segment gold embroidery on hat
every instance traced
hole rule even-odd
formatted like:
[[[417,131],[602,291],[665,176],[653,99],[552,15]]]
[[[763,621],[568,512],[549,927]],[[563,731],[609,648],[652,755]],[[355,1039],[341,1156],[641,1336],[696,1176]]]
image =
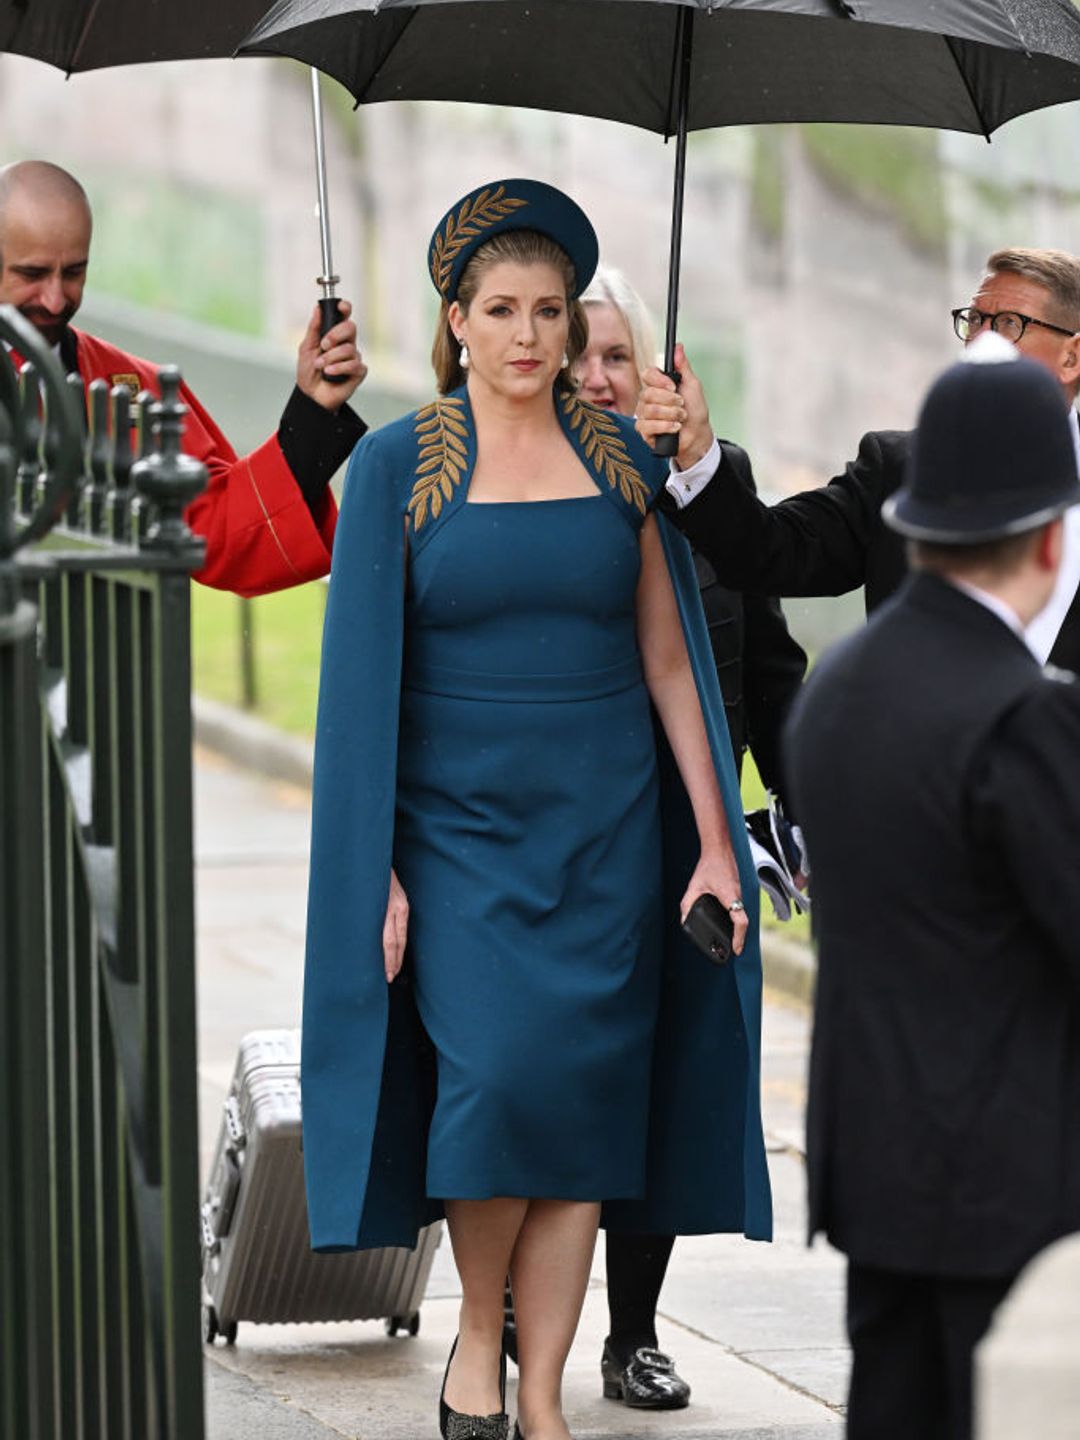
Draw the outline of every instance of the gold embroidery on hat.
[[[473,197],[465,199],[456,216],[452,213],[447,217],[445,228],[436,235],[433,243],[431,259],[431,272],[437,288],[443,295],[447,295],[454,262],[464,247],[488,228],[530,202],[523,199],[505,196],[505,185],[500,185],[493,191],[486,188]]]
[[[603,409],[584,402],[574,395],[564,395],[562,405],[569,419],[570,429],[577,433],[585,456],[600,476],[606,478],[612,489],[618,489],[624,500],[645,514],[647,509],[648,487],[632,462],[617,424]]]
[[[461,480],[467,461],[467,432],[464,416],[464,401],[458,398],[442,397],[417,412],[415,430],[419,443],[419,451],[415,482],[407,509],[412,515],[414,532],[419,530],[429,517],[438,519],[444,500],[449,502]]]

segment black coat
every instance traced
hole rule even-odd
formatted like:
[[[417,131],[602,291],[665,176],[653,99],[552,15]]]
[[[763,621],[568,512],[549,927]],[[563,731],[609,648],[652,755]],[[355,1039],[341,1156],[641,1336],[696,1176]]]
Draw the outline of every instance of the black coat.
[[[742,755],[749,746],[765,786],[779,797],[789,815],[793,814],[784,778],[781,739],[786,718],[804,677],[807,664],[806,654],[790,633],[779,601],[773,596],[757,594],[744,595],[721,584],[713,566],[705,556],[695,550],[695,567],[737,768],[741,776]],[[753,494],[754,478],[749,463],[739,469],[739,479]]]
[[[721,468],[690,505],[680,510],[664,508],[697,550],[705,555],[726,584],[742,592],[786,596],[834,596],[865,586],[866,611],[871,612],[897,588],[907,572],[904,541],[881,520],[881,502],[901,485],[912,432],[870,432],[862,438],[857,458],[826,485],[791,496],[769,507],[754,494],[750,461],[743,449],[724,441]],[[1075,599],[1049,658],[1060,667],[1080,671],[1080,604]]]
[[[1080,1228],[1080,928],[1080,684],[1070,675],[1046,676],[1023,642],[997,616],[943,580],[923,574],[817,665],[794,708],[786,740],[789,780],[812,862],[819,967],[808,1114],[809,1222],[860,1265],[955,1276],[1009,1276],[1053,1238]]]

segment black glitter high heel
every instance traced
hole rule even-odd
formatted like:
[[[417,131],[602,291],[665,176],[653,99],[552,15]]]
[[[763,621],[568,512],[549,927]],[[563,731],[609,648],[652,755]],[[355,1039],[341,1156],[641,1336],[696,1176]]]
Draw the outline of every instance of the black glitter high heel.
[[[505,1351],[501,1354],[499,1382],[501,1410],[494,1414],[483,1416],[469,1415],[455,1411],[444,1401],[447,1378],[457,1347],[459,1337],[455,1337],[447,1363],[439,1401],[439,1429],[442,1440],[508,1440],[509,1423],[505,1408],[506,1378],[506,1358]]]

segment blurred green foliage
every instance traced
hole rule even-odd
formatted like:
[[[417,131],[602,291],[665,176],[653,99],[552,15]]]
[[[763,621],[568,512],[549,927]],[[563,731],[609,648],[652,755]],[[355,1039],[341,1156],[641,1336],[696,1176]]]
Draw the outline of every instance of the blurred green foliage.
[[[89,281],[96,293],[107,293],[139,305],[255,337],[264,334],[264,241],[260,208],[218,189],[144,177],[137,186],[124,174],[87,176],[87,186],[94,198],[94,238]]]
[[[893,216],[913,243],[935,254],[944,254],[948,230],[944,183],[936,131],[904,127],[810,124],[799,127],[804,147],[821,174],[866,203]]]
[[[762,230],[770,239],[778,239],[783,232],[784,220],[784,147],[788,126],[763,125],[752,128],[751,202],[755,219]]]
[[[913,244],[936,255],[944,255],[948,231],[945,185],[936,131],[903,127],[806,124],[798,126],[758,126],[753,133],[751,168],[751,195],[755,219],[765,235],[775,240],[782,234],[785,216],[785,149],[794,127],[807,158],[827,181],[874,209],[892,217]]]

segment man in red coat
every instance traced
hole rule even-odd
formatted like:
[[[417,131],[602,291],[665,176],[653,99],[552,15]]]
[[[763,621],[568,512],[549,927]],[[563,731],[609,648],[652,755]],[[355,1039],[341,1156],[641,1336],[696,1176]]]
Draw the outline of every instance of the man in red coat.
[[[221,430],[186,385],[184,450],[207,465],[209,486],[186,511],[187,523],[206,540],[206,562],[195,578],[206,584],[246,595],[265,594],[327,573],[337,511],[328,483],[367,427],[346,403],[366,375],[347,301],[342,303],[343,319],[320,339],[317,307],[298,349],[296,385],[286,405],[277,432],[246,457],[238,457]],[[0,168],[0,303],[13,304],[56,350],[67,371],[79,373],[86,386],[96,379],[160,393],[157,367],[71,325],[82,299],[89,261],[92,217],[87,195],[72,175],[47,162],[25,161]]]

